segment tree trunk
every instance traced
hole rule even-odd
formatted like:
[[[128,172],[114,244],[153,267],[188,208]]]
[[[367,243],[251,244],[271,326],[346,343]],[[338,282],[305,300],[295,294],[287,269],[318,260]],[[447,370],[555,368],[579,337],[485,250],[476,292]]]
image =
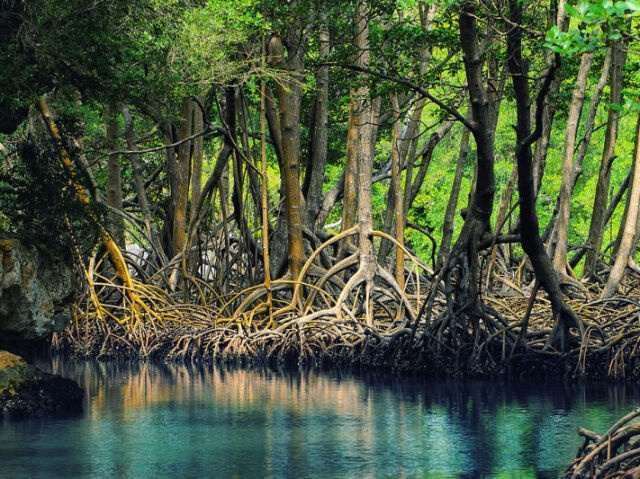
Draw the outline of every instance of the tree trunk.
[[[533,172],[535,184],[534,185],[536,196],[539,194],[545,169],[547,152],[551,136],[554,118],[557,107],[557,95],[560,87],[561,77],[556,74],[552,82],[547,95],[542,106],[543,110],[541,134],[536,141],[533,157]],[[551,8],[549,14],[547,25],[548,30],[554,25],[557,26],[560,32],[566,32],[569,25],[569,19],[565,8],[566,0],[559,0],[556,9]],[[551,66],[554,61],[554,54],[550,49],[545,56],[547,68]],[[537,106],[533,113],[537,116]]]
[[[343,204],[342,221],[341,227],[343,232],[355,225],[355,221],[357,201],[356,194],[356,180],[358,172],[357,150],[358,136],[359,129],[363,126],[358,109],[358,100],[356,97],[356,93],[352,88],[351,95],[351,99],[349,112],[348,131],[346,149],[346,158],[344,170]]]
[[[142,173],[142,164],[139,154],[131,152],[128,156],[132,169],[132,174],[136,190],[138,203],[140,207],[146,233],[151,242],[156,254],[160,255],[163,262],[165,259],[159,234],[153,223],[152,216],[146,193],[145,184]],[[133,151],[137,149],[135,142],[134,121],[127,105],[122,105],[122,113],[124,121],[124,133],[127,144],[127,149]]]
[[[363,85],[358,88],[355,94],[354,116],[358,119],[358,131],[355,147],[356,164],[358,165],[357,184],[358,203],[359,261],[366,289],[365,305],[367,322],[372,323],[371,291],[373,286],[373,280],[376,270],[376,261],[373,245],[372,180],[373,162],[377,119],[380,100],[376,98],[372,102],[369,98],[369,86]],[[361,0],[357,2],[355,21],[356,33],[354,43],[358,53],[356,63],[360,66],[367,68],[369,64],[370,56],[368,36],[369,31],[368,4],[366,0]]]
[[[585,131],[581,141],[579,149],[577,153],[573,170],[571,188],[575,188],[577,181],[583,170],[582,166],[587,152],[590,145],[591,138],[594,131],[597,112],[600,102],[602,93],[605,87],[610,74],[613,52],[613,47],[609,46],[606,51],[604,62],[599,80],[594,89],[592,96],[585,126]]]
[[[276,90],[280,113],[282,159],[284,170],[282,174],[284,186],[287,226],[287,239],[289,272],[295,279],[300,272],[305,258],[302,240],[302,197],[299,176],[300,152],[300,117],[302,94],[300,78],[303,72],[303,50],[302,45],[287,44],[289,50],[285,61],[283,44],[279,37],[273,37],[269,43],[269,51],[274,65],[287,68],[292,76],[277,83]]]
[[[607,209],[607,200],[610,181],[611,169],[615,156],[615,148],[618,132],[619,110],[609,107],[602,157],[594,199],[593,211],[590,224],[588,238],[586,242],[587,249],[585,262],[582,277],[592,277],[595,273],[598,258],[601,250],[605,224],[604,216]],[[621,42],[614,47],[610,77],[610,103],[616,104],[621,102],[622,94],[622,69],[626,61],[626,50]]]
[[[314,103],[314,113],[313,132],[308,166],[305,175],[306,194],[305,211],[305,223],[312,231],[322,204],[322,191],[327,157],[328,141],[328,100],[329,66],[320,66],[316,75],[316,85],[317,91]],[[320,60],[325,61],[329,57],[330,49],[329,27],[325,23],[319,27],[319,46]],[[322,12],[323,19],[326,23],[326,13]]]
[[[602,298],[608,298],[614,295],[620,282],[630,258],[630,254],[635,246],[633,242],[637,231],[637,226],[640,198],[640,114],[638,114],[636,130],[635,149],[634,159],[632,168],[633,174],[631,180],[631,187],[629,191],[629,196],[628,209],[624,226],[614,264],[602,293]]]
[[[191,193],[190,216],[191,218],[195,216],[195,208],[198,203],[201,192],[202,176],[203,148],[203,137],[200,136],[193,140],[193,155],[192,162],[191,185]],[[194,134],[202,132],[204,127],[203,122],[203,113],[199,105],[196,105],[193,110],[193,130]]]
[[[437,264],[440,268],[449,254],[451,242],[453,237],[455,221],[455,214],[457,207],[461,185],[464,173],[464,169],[467,159],[470,140],[470,132],[464,125],[461,140],[458,158],[456,163],[456,167],[450,193],[445,212],[442,229],[442,237],[437,256]],[[469,107],[466,119],[471,120],[471,108]]]
[[[109,107],[107,112],[106,125],[106,139],[109,151],[108,160],[107,201],[107,205],[117,211],[122,211],[123,204],[122,200],[120,155],[112,152],[118,151],[118,145],[119,127],[115,108]],[[109,211],[108,216],[113,238],[118,247],[124,248],[125,242],[123,219],[117,212]]]
[[[478,247],[482,235],[490,231],[490,218],[492,212],[495,188],[494,169],[494,135],[486,84],[483,78],[483,59],[478,37],[476,10],[476,1],[465,1],[461,7],[459,18],[460,43],[462,51],[468,88],[469,100],[472,112],[471,131],[474,137],[477,149],[477,184],[462,230],[452,249],[447,266],[442,273],[450,276],[453,271],[458,271],[453,292],[448,299],[450,303],[448,310],[456,314],[451,320],[460,323],[465,316],[471,321],[475,328],[481,313],[478,302]],[[452,278],[448,277],[446,282],[452,284]]]
[[[401,131],[399,107],[397,98],[394,94],[391,99],[394,116],[393,136],[392,147],[392,175],[389,189],[393,192],[393,208],[395,220],[395,232],[394,236],[396,240],[400,245],[404,245],[403,197],[400,179],[400,156],[399,149],[401,138]],[[404,253],[401,247],[396,247],[395,260],[395,268],[396,280],[400,287],[404,289]],[[390,203],[387,208],[390,209]]]
[[[518,28],[512,28],[508,36],[508,61],[512,79],[517,107],[517,122],[516,133],[517,137],[516,156],[518,171],[518,184],[520,195],[521,241],[523,249],[531,261],[536,278],[549,295],[555,322],[554,332],[551,337],[549,343],[564,351],[568,347],[569,331],[570,326],[580,326],[578,320],[565,303],[550,259],[541,240],[536,210],[535,179],[533,173],[533,160],[531,152],[531,145],[542,132],[544,98],[549,92],[556,69],[554,64],[546,73],[546,77],[536,100],[536,127],[534,133],[531,133],[530,123],[531,117],[528,78],[528,70],[522,56],[522,31]],[[518,24],[522,23],[522,4],[517,0],[510,0],[510,16],[513,23]]]
[[[570,212],[570,203],[572,191],[575,145],[588,78],[593,58],[593,52],[586,52],[582,56],[571,103],[569,109],[564,144],[562,174],[558,203],[558,213],[555,225],[555,248],[553,260],[554,269],[558,274],[566,275],[567,254]]]
[[[181,253],[184,247],[186,238],[187,214],[187,209],[189,186],[191,142],[187,141],[178,146],[176,177],[176,190],[173,228],[172,232],[173,256]],[[182,102],[181,111],[181,121],[179,137],[181,141],[191,136],[192,118],[192,102],[191,98],[184,98]]]

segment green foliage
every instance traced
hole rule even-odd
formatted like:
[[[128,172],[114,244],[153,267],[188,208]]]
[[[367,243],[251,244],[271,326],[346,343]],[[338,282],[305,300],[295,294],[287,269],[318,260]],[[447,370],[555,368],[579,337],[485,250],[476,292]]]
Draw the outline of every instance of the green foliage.
[[[75,254],[73,250],[73,240],[70,235],[69,224],[73,228],[74,235],[83,251],[88,252],[97,239],[97,233],[86,222],[87,208],[78,201],[66,175],[58,159],[58,152],[51,143],[40,144],[31,138],[21,142],[17,147],[21,161],[11,171],[0,174],[0,230],[7,234],[18,237],[26,243],[39,246],[58,253],[65,257]],[[96,210],[96,214],[102,218],[104,212]]]

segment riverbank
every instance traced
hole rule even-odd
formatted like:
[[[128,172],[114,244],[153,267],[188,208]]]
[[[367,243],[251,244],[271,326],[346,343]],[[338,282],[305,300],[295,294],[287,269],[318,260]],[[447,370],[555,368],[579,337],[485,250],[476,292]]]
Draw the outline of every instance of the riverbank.
[[[379,369],[444,377],[555,377],[567,380],[640,380],[640,358],[636,352],[640,343],[640,328],[635,326],[640,307],[633,297],[573,304],[587,326],[581,339],[574,330],[574,342],[568,351],[560,352],[544,344],[553,328],[548,304],[540,301],[531,308],[525,338],[517,341],[528,305],[527,298],[493,299],[493,305],[509,320],[498,333],[488,334],[482,342],[463,341],[465,335],[459,334],[460,342],[443,344],[435,342],[424,322],[417,327],[402,321],[382,322],[369,326],[351,321],[291,320],[268,327],[238,319],[221,321],[206,315],[202,308],[194,320],[140,323],[133,327],[112,322],[96,321],[79,322],[53,337],[52,349],[79,358],[150,360],[171,362],[263,364],[278,365],[332,366]]]

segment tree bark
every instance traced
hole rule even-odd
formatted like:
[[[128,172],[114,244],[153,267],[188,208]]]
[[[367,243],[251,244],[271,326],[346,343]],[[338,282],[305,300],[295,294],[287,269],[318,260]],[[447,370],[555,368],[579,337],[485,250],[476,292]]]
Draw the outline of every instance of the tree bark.
[[[637,227],[640,198],[640,114],[639,112],[636,129],[635,151],[632,169],[633,173],[631,180],[631,187],[629,191],[629,196],[628,209],[615,261],[602,293],[602,298],[608,298],[614,295],[621,280],[630,258],[630,254],[635,246],[634,239],[637,232]]]
[[[437,264],[440,268],[449,254],[451,242],[453,238],[455,219],[455,214],[457,207],[461,185],[467,158],[470,140],[470,132],[464,125],[461,138],[460,147],[453,180],[450,193],[445,212],[442,229],[442,237],[437,256]],[[466,119],[471,120],[471,108],[469,107]]]
[[[587,250],[582,276],[586,278],[593,277],[602,246],[602,242],[605,224],[604,216],[607,209],[607,200],[610,181],[611,169],[615,156],[615,147],[617,139],[619,118],[619,110],[609,107],[603,150],[594,199],[593,210],[589,230],[588,238],[586,242]],[[626,50],[621,42],[614,46],[610,79],[610,104],[616,104],[621,102],[622,94],[622,69],[626,61]]]
[[[564,351],[568,346],[570,326],[579,326],[578,320],[565,303],[550,259],[545,249],[540,236],[536,208],[535,179],[533,173],[533,160],[531,152],[531,145],[542,132],[544,98],[549,92],[556,67],[555,63],[546,72],[546,77],[536,100],[536,127],[532,134],[530,125],[531,117],[528,78],[528,70],[522,56],[522,31],[518,28],[512,28],[507,38],[508,51],[507,56],[513,84],[517,108],[517,122],[516,133],[517,137],[516,156],[518,171],[518,184],[520,195],[521,243],[524,251],[530,258],[536,278],[549,295],[555,322],[554,332],[549,343]],[[518,26],[522,21],[522,4],[517,0],[510,0],[510,20]]]
[[[121,172],[120,155],[114,152],[118,150],[118,145],[119,127],[115,108],[109,107],[107,111],[106,126],[106,139],[109,151],[108,160],[107,199],[107,206],[121,212],[123,205],[122,199],[121,178]],[[124,248],[125,244],[124,227],[122,218],[117,212],[109,211],[108,216],[113,238],[118,247]]]
[[[203,137],[200,136],[193,140],[193,153],[192,162],[191,185],[190,217],[194,217],[195,213],[195,208],[198,202],[201,193],[202,177],[203,149]],[[204,128],[203,119],[203,113],[199,105],[195,105],[193,111],[193,130],[194,134],[201,132]]]
[[[329,67],[325,65],[318,68],[316,76],[317,91],[314,103],[313,126],[311,148],[307,170],[305,174],[306,197],[305,208],[305,223],[312,231],[322,204],[322,191],[327,157],[328,141],[328,101]],[[323,22],[319,29],[318,35],[320,60],[325,61],[329,57],[330,49],[330,36],[325,12],[322,12]]]
[[[582,56],[571,103],[569,109],[564,144],[563,156],[562,177],[558,202],[558,213],[555,225],[555,247],[553,261],[554,270],[559,274],[566,275],[567,254],[570,212],[570,202],[572,194],[573,171],[574,165],[575,143],[577,135],[577,131],[580,120],[589,73],[593,58],[593,52],[586,52]]]
[[[359,165],[357,159],[358,131],[363,125],[361,124],[362,120],[358,107],[358,101],[355,90],[351,89],[351,94],[346,151],[346,158],[344,170],[343,204],[342,221],[342,232],[354,226],[356,213],[357,201],[356,180],[357,178]]]
[[[132,169],[132,174],[137,195],[137,200],[141,211],[146,233],[151,242],[156,254],[160,255],[163,262],[165,259],[159,234],[153,223],[152,214],[149,205],[146,193],[145,184],[142,173],[142,165],[140,155],[136,153],[128,154]],[[127,105],[122,105],[122,113],[124,121],[124,133],[127,144],[127,149],[133,151],[137,149],[135,141],[134,120]]]
[[[282,174],[284,186],[287,227],[288,265],[290,274],[295,278],[300,272],[305,258],[302,240],[302,197],[299,178],[300,152],[300,114],[302,95],[302,88],[300,84],[300,78],[303,73],[303,45],[287,42],[287,56],[285,60],[282,40],[278,37],[273,37],[269,43],[269,51],[273,64],[288,69],[290,76],[277,83],[276,92],[280,113],[281,139],[282,159],[284,170]]]
[[[189,186],[190,160],[191,152],[191,141],[186,141],[178,146],[176,177],[176,191],[173,227],[172,231],[173,257],[181,253],[184,247],[186,238],[187,214],[187,209]],[[183,99],[181,109],[181,120],[179,138],[182,140],[191,136],[192,124],[192,99],[188,97]]]

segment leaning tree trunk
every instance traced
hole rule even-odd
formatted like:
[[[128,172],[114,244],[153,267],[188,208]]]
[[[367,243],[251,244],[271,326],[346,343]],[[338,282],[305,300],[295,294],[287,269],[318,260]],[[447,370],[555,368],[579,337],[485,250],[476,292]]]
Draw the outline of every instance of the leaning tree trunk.
[[[636,129],[635,152],[632,169],[631,186],[629,193],[628,209],[615,261],[602,293],[602,298],[609,298],[615,293],[629,261],[631,251],[634,249],[633,241],[636,234],[640,199],[640,114],[639,112]]]
[[[465,68],[472,119],[467,125],[474,137],[477,150],[477,182],[463,227],[437,280],[444,279],[447,290],[447,312],[438,326],[439,343],[443,341],[442,334],[446,329],[454,334],[453,341],[460,330],[452,325],[461,324],[465,318],[471,322],[477,342],[479,330],[479,321],[485,317],[479,297],[478,264],[479,245],[484,234],[490,232],[490,219],[493,207],[495,187],[494,170],[494,134],[486,84],[483,78],[483,60],[478,35],[475,1],[465,1],[461,7],[459,18],[460,41]],[[460,331],[468,331],[466,326]]]
[[[605,224],[605,214],[607,210],[607,201],[612,165],[615,158],[615,149],[617,138],[620,113],[617,109],[609,107],[609,109],[601,162],[598,177],[588,238],[586,242],[587,249],[585,262],[582,277],[594,277],[598,258],[600,254]],[[622,96],[622,69],[626,60],[626,50],[621,42],[614,46],[610,79],[610,104],[620,104]]]
[[[142,173],[142,165],[140,155],[134,151],[137,149],[135,141],[134,121],[128,106],[122,105],[122,113],[124,121],[124,133],[127,147],[130,152],[128,156],[131,164],[133,179],[137,195],[137,199],[141,212],[146,234],[150,240],[154,250],[154,253],[160,257],[163,264],[166,261],[159,234],[153,222],[151,211],[146,193],[145,184]]]
[[[578,127],[580,120],[589,73],[593,58],[593,52],[587,52],[582,55],[581,61],[571,103],[569,109],[564,144],[562,174],[558,203],[558,213],[555,225],[555,247],[553,259],[553,264],[555,271],[563,276],[567,274],[567,256],[570,210],[570,203],[572,191],[575,145]]]
[[[530,146],[538,139],[542,131],[543,102],[550,89],[557,65],[553,64],[546,72],[546,77],[536,100],[536,128],[532,134],[530,125],[531,117],[528,78],[528,70],[522,56],[522,31],[518,28],[512,28],[508,36],[508,61],[513,84],[517,108],[517,122],[516,133],[517,137],[516,156],[518,171],[518,184],[520,196],[521,242],[524,251],[530,258],[537,280],[547,292],[551,303],[555,323],[554,330],[548,343],[563,351],[567,348],[569,340],[569,328],[573,326],[582,327],[581,323],[564,301],[557,277],[554,272],[551,261],[545,249],[540,236],[536,208],[535,180],[533,172],[533,159]],[[510,15],[512,23],[519,25],[522,20],[522,6],[518,0],[510,0]]]
[[[455,216],[465,167],[468,154],[470,139],[470,132],[465,126],[463,128],[455,171],[450,193],[445,212],[442,229],[442,237],[437,256],[437,265],[441,267],[449,254],[451,242],[453,237],[455,221]],[[471,108],[468,109],[467,119],[471,121]]]

